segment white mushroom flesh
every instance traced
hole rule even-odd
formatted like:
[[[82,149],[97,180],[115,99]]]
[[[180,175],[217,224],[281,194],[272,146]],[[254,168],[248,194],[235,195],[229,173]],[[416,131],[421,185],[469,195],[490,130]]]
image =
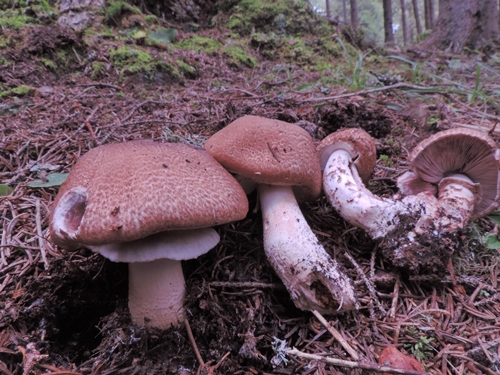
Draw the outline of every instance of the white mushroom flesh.
[[[349,278],[341,271],[337,262],[329,256],[308,225],[298,205],[291,187],[273,186],[260,184],[258,188],[263,218],[264,234],[264,249],[269,260],[274,269],[288,290],[296,306],[304,310],[315,310],[325,313],[333,313],[358,308],[356,297]]]

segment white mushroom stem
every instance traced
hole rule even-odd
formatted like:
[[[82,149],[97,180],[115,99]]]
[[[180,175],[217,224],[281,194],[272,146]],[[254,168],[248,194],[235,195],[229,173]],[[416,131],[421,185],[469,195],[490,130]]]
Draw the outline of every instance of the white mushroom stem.
[[[452,232],[466,225],[472,214],[478,187],[464,175],[454,175],[443,179],[440,185],[438,200],[430,192],[424,192],[417,195],[408,196],[401,200],[380,198],[372,194],[363,184],[359,178],[356,168],[352,165],[350,156],[345,150],[337,150],[331,154],[325,167],[323,180],[325,194],[332,205],[344,219],[356,226],[363,229],[374,239],[383,237],[397,228],[400,222],[401,215],[405,215],[416,219],[414,234],[408,234],[412,238],[425,232],[432,222],[434,228],[442,233],[447,232]]]
[[[298,205],[291,187],[271,186],[261,184],[258,188],[263,218],[264,234],[264,249],[269,260],[274,269],[288,290],[296,306],[303,310],[317,310],[322,313],[331,313],[356,309],[358,306],[354,291],[349,278],[340,269],[336,261],[331,258],[319,242],[307,223]]]
[[[166,329],[175,326],[180,326],[184,324],[184,311],[185,281],[182,271],[181,260],[193,259],[207,252],[218,244],[220,237],[212,227],[189,230],[176,230],[157,233],[139,240],[88,247],[113,261],[129,262],[129,307],[132,321],[134,325]]]
[[[185,282],[181,265],[181,261],[166,259],[160,259],[149,262],[145,262],[129,263],[129,308],[133,325],[141,326],[152,327],[166,329],[172,325],[177,326],[182,325],[184,321],[184,312]]]

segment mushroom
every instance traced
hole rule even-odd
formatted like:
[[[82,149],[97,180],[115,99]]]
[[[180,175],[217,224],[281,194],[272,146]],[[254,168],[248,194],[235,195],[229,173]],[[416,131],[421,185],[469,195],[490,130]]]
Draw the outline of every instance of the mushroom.
[[[500,181],[499,166],[500,152],[495,141],[486,134],[477,130],[461,128],[455,128],[439,132],[421,142],[411,153],[409,157],[411,171],[401,176],[398,180],[398,187],[408,195],[418,194],[422,188],[415,188],[404,181],[410,172],[416,176],[411,182],[424,185],[423,190],[437,191],[437,187],[450,179],[452,175],[462,174],[461,179],[468,178],[469,182],[477,185],[479,195],[473,209],[471,220],[486,216],[498,208],[500,195]]]
[[[464,228],[468,221],[491,213],[498,205],[499,156],[495,142],[481,132],[459,129],[454,129],[438,133],[418,145],[410,157],[413,172],[400,179],[404,191],[417,193],[401,199],[397,196],[390,198],[377,197],[366,188],[359,177],[358,167],[364,160],[372,158],[372,169],[375,148],[372,138],[362,129],[343,129],[328,136],[318,145],[318,153],[324,170],[323,183],[325,194],[335,209],[350,223],[363,229],[374,239],[383,239],[382,249],[385,256],[391,258],[395,265],[414,271],[423,266],[431,266],[438,269],[443,265],[436,264],[436,257],[445,264],[457,240],[456,232]],[[437,199],[433,194],[434,189],[438,191]]]
[[[185,314],[183,304],[185,292],[185,283],[180,260],[195,258],[207,252],[219,242],[219,236],[212,226],[243,219],[248,211],[248,202],[244,192],[236,180],[206,152],[186,145],[139,140],[117,144],[109,144],[94,148],[80,158],[63,184],[51,208],[50,221],[50,237],[56,245],[71,250],[81,247],[87,247],[113,261],[129,263],[129,307],[132,321],[134,325],[162,328],[183,324]]]
[[[210,154],[248,187],[252,184],[257,184],[264,226],[264,250],[272,266],[288,290],[296,306],[303,310],[317,310],[323,313],[331,313],[355,309],[358,305],[350,280],[341,270],[337,262],[329,256],[314,234],[304,218],[297,201],[311,201],[316,199],[321,191],[321,173],[313,140],[307,132],[298,126],[278,120],[273,120],[257,116],[245,116],[234,121],[207,140],[205,147]]]

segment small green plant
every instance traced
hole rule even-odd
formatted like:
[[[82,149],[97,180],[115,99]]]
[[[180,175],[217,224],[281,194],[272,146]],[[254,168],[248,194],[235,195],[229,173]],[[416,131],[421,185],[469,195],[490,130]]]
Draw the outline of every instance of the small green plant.
[[[91,77],[93,80],[97,80],[101,78],[105,75],[106,71],[106,65],[104,62],[96,61],[92,63],[91,68]]]
[[[41,58],[41,61],[44,66],[50,70],[56,72],[57,70],[57,65],[51,60],[47,58]]]
[[[380,154],[379,159],[384,162],[385,166],[390,167],[392,163],[389,156],[387,155],[381,155]]]
[[[433,348],[430,344],[435,339],[433,338],[428,338],[424,336],[421,336],[416,344],[412,346],[410,345],[412,354],[419,361],[424,361],[428,359],[429,359],[432,354]]]
[[[483,234],[480,230],[477,225],[473,225],[472,228],[474,237],[480,241],[486,248],[491,249],[500,249],[500,241],[497,234],[488,232]],[[500,211],[496,211],[486,217],[494,222],[497,226],[500,225]]]

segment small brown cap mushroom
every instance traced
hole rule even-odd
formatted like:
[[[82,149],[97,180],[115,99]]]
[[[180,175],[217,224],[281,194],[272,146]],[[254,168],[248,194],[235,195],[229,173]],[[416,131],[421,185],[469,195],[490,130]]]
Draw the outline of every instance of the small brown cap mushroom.
[[[323,170],[331,154],[337,150],[344,150],[350,154],[359,175],[364,184],[367,184],[374,169],[376,161],[376,149],[374,140],[367,132],[360,128],[344,128],[330,134],[322,140],[317,147],[321,168]]]
[[[91,150],[81,157],[62,186],[51,210],[51,239],[60,247],[72,249],[85,245],[99,245],[132,241],[163,231],[172,230],[204,228],[245,218],[248,208],[247,197],[235,179],[206,152],[186,145],[139,140],[124,143],[104,145]]]
[[[292,186],[298,200],[316,200],[321,191],[321,172],[313,140],[305,130],[296,125],[277,120],[250,115],[239,118],[231,123],[208,139],[205,145],[206,150],[219,162],[231,172],[250,178],[259,184],[265,184],[283,186]]]
[[[474,208],[472,220],[485,216],[497,209],[499,203],[500,193],[499,189],[500,185],[499,161],[500,157],[500,152],[495,141],[486,134],[476,130],[461,128],[454,128],[437,133],[418,144],[409,157],[411,169],[419,178],[428,183],[437,184],[445,177],[455,174],[464,174],[479,186],[480,195]]]

